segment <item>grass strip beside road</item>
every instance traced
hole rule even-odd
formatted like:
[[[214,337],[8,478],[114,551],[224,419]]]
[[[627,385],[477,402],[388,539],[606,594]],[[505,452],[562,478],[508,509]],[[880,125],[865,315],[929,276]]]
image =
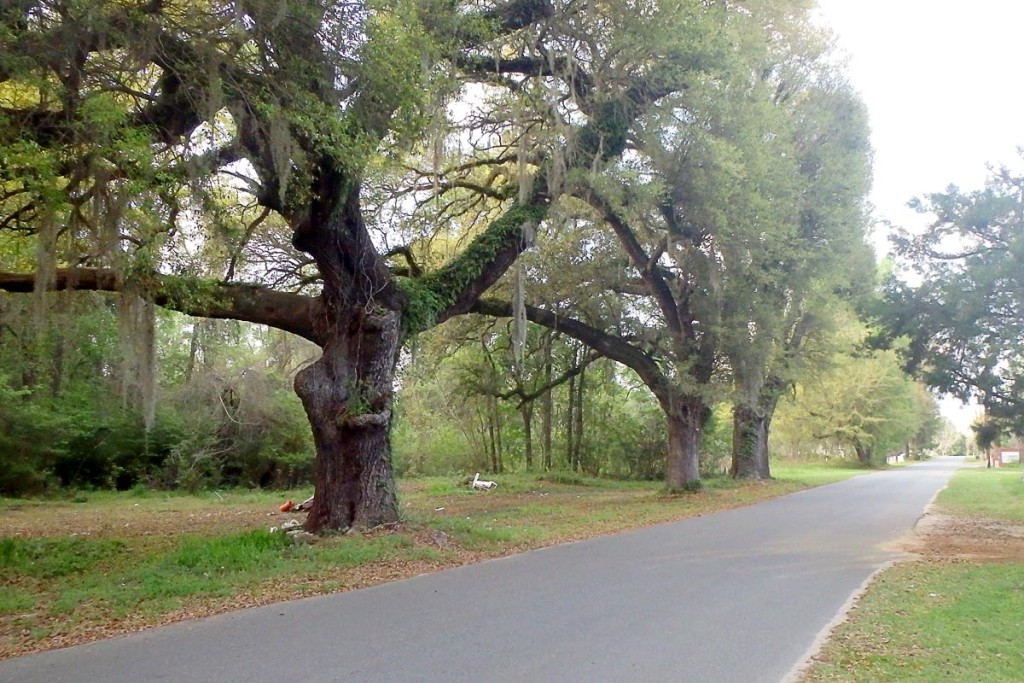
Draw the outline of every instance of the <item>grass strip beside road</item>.
[[[989,469],[985,468],[973,468],[959,471],[951,482],[949,487],[942,492],[938,500],[941,509],[945,514],[979,516],[1024,523],[1024,470],[1018,467]]]
[[[737,507],[862,473],[861,469],[838,466],[775,467],[775,482],[741,484],[724,478],[708,481],[706,489],[696,494],[665,495],[658,483],[589,479],[570,474],[502,475],[496,492],[474,492],[451,476],[400,481],[404,521],[398,526],[364,533],[328,535],[311,544],[300,544],[267,529],[293,517],[276,509],[287,498],[303,500],[310,492],[219,492],[190,496],[142,491],[120,493],[88,492],[65,501],[0,500],[5,510],[0,529],[0,658],[107,637],[151,626],[295,598],[357,588],[548,545],[587,538]]]
[[[936,502],[935,523],[927,525],[914,549],[920,558],[897,565],[882,573],[871,585],[842,625],[838,626],[803,681],[977,681],[1010,683],[1024,680],[1024,654],[1019,639],[1024,603],[1024,487],[1020,468],[1007,469],[970,469],[958,471]]]

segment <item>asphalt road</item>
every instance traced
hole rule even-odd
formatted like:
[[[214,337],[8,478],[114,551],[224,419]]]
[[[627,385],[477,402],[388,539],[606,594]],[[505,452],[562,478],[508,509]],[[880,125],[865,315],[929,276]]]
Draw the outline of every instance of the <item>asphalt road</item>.
[[[849,598],[876,569],[897,555],[881,546],[907,533],[961,461],[945,458],[901,469],[871,474],[736,510],[458,568],[364,590],[251,609],[105,641],[0,662],[0,681],[14,683],[115,683],[169,681],[181,683],[458,682],[643,682],[776,683],[784,678]]]

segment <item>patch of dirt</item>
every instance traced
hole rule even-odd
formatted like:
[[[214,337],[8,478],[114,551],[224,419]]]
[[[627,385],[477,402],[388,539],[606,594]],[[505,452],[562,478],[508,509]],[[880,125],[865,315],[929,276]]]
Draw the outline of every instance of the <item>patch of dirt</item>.
[[[918,557],[922,562],[1024,562],[1024,524],[982,517],[953,516],[930,512],[921,519],[910,534],[899,541],[896,547]]]
[[[147,501],[129,509],[68,503],[56,503],[9,506],[2,514],[0,521],[0,536],[29,538],[56,537],[71,535],[100,538],[109,537],[124,538],[149,536],[156,537],[175,537],[185,534],[205,534],[237,532],[252,529],[268,528],[296,516],[292,513],[270,512],[267,508],[211,505],[202,508],[193,501],[184,499],[161,504]]]

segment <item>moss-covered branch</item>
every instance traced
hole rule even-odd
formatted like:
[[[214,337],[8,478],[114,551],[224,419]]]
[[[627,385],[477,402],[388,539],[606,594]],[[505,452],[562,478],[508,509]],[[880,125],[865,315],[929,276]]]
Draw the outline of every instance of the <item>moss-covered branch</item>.
[[[292,333],[319,344],[313,322],[318,300],[306,296],[275,291],[254,285],[232,284],[152,273],[143,275],[133,275],[131,281],[133,291],[139,291],[152,298],[153,302],[162,307],[198,317],[241,320],[266,325]],[[88,268],[58,269],[47,288],[53,291],[68,290],[125,292],[125,280],[112,270]],[[0,273],[0,290],[15,293],[30,293],[35,290],[37,275],[33,273]]]
[[[430,328],[454,316],[469,312],[477,298],[495,283],[528,245],[524,232],[524,225],[535,229],[547,215],[549,203],[545,197],[539,197],[530,205],[515,205],[498,218],[461,253],[440,270],[418,279],[399,279],[400,286],[408,296],[403,327],[406,334],[413,334]]]
[[[524,228],[538,229],[547,215],[554,197],[549,195],[542,180],[550,169],[543,164],[534,184],[534,194],[526,201],[516,203],[473,240],[469,247],[443,268],[422,278],[400,280],[400,286],[408,298],[403,321],[403,332],[408,335],[423,331],[452,317],[469,312],[482,294],[500,278],[528,245]],[[627,132],[648,105],[669,92],[655,89],[645,79],[637,78],[635,83],[610,100],[598,104],[578,136],[574,152],[569,158],[567,170],[590,169],[619,157],[626,148]]]

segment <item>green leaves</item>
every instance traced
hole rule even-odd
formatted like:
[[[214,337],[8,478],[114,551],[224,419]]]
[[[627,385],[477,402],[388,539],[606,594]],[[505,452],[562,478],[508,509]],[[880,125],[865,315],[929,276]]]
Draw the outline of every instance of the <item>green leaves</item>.
[[[884,304],[878,314],[891,337],[906,335],[910,341],[904,354],[905,362],[932,386],[965,399],[972,396],[982,402],[1002,425],[1018,432],[1024,431],[1024,268],[1024,178],[1005,168],[993,173],[985,189],[966,193],[953,186],[914,202],[913,206],[932,220],[928,229],[920,234],[899,233],[896,243],[902,263],[922,280],[917,286],[890,282]]]

